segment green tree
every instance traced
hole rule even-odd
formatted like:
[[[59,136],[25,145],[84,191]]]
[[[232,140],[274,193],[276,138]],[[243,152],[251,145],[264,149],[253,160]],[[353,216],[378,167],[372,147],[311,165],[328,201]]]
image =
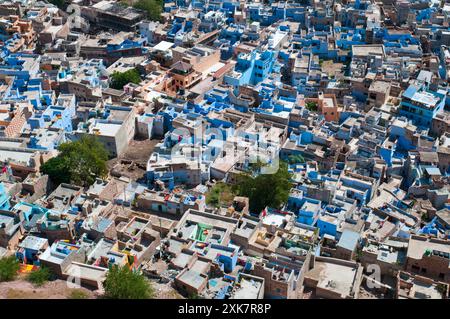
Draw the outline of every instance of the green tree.
[[[20,267],[19,263],[15,257],[16,256],[10,256],[8,257],[4,257],[0,259],[0,282],[9,281],[15,279],[20,268]]]
[[[60,154],[56,157],[51,159],[41,166],[41,172],[48,175],[55,184],[65,183],[71,183],[82,186],[92,185],[98,177],[104,177],[108,173],[106,162],[108,159],[108,153],[95,136],[83,136],[80,140],[61,144],[58,148]]]
[[[305,160],[303,156],[301,155],[289,155],[288,158],[289,165],[290,164],[305,163]]]
[[[438,283],[436,287],[436,289],[440,294],[441,292],[442,297],[445,298],[447,294],[447,286],[443,283]]]
[[[231,186],[222,182],[217,182],[211,189],[207,194],[206,197],[206,203],[209,205],[216,207],[226,206],[230,206],[232,203],[234,196]]]
[[[62,9],[65,3],[65,0],[48,0],[48,2],[56,6],[61,9]]]
[[[49,159],[41,168],[41,171],[45,174],[49,175],[49,176],[54,183],[58,185],[62,183],[70,183],[70,174],[68,174],[68,164],[66,158],[59,156]]]
[[[252,212],[259,213],[267,206],[275,208],[279,207],[288,200],[289,192],[292,187],[291,179],[292,175],[288,171],[287,163],[283,162],[280,162],[280,166],[275,174],[261,174],[255,177],[254,170],[250,172],[241,174],[238,178],[237,183],[234,187],[235,192],[240,196],[245,196],[249,198],[250,209]]]
[[[146,12],[151,20],[156,21],[160,21],[161,17],[161,12],[162,14],[164,4],[163,0],[139,0],[134,4],[134,8],[142,10]]]
[[[357,248],[355,255],[355,260],[358,262],[360,262],[363,256],[363,252],[361,248]]]
[[[154,297],[154,289],[143,275],[135,271],[130,270],[127,266],[119,267],[114,265],[108,272],[105,280],[103,284],[106,298],[119,299],[148,299]]]
[[[141,78],[139,72],[135,69],[131,69],[124,72],[119,72],[115,71],[111,76],[111,87],[118,90],[123,89],[124,86],[129,83],[133,83],[138,84],[141,80]]]
[[[306,106],[306,110],[307,109],[310,111],[314,111],[314,112],[318,110],[318,108],[317,103],[313,102],[307,102],[305,106]]]
[[[424,212],[423,214],[422,212],[421,219],[424,223],[425,222],[430,222],[431,220],[427,212]]]
[[[27,280],[37,286],[41,286],[45,283],[51,279],[52,274],[49,268],[45,267],[46,266],[41,266],[40,268],[36,270],[29,273],[27,277]]]

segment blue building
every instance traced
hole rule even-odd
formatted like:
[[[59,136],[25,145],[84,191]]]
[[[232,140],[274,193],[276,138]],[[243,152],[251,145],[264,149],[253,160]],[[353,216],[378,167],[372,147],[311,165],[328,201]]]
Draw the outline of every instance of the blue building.
[[[445,104],[445,97],[443,94],[418,87],[414,85],[410,85],[406,91],[402,94],[402,100],[399,112],[400,115],[412,120],[414,124],[420,127],[427,128],[431,126],[432,119],[439,113],[443,111]]]
[[[17,259],[24,263],[31,264],[39,265],[40,263],[38,257],[39,253],[43,252],[48,246],[48,241],[46,238],[42,238],[30,235],[29,235],[19,244],[19,248],[16,254]]]
[[[106,49],[107,55],[107,59],[109,63],[113,63],[122,57],[139,56],[146,53],[146,49],[144,47],[144,43],[145,39],[141,38],[136,40],[126,39],[119,43],[114,42],[108,43]]]
[[[300,223],[308,225],[313,225],[315,222],[319,213],[321,206],[321,202],[318,200],[308,198],[304,198],[302,205],[299,210],[297,220]]]
[[[232,74],[224,76],[224,82],[229,85],[233,86],[235,90],[240,86],[250,84],[255,85],[261,82],[269,76],[272,71],[276,59],[276,55],[274,51],[267,50],[263,52],[256,51],[246,54],[241,53],[238,57],[235,70]]]
[[[9,210],[11,206],[10,205],[10,197],[7,192],[3,183],[0,183],[0,210]]]
[[[17,92],[22,92],[26,90],[28,83],[29,79],[35,78],[39,70],[40,55],[30,54],[15,53],[17,54],[12,54],[4,58],[4,63],[0,65],[0,75],[10,76],[14,77],[14,82],[12,88],[13,90],[17,90]]]
[[[316,226],[319,230],[319,235],[322,236],[326,234],[329,235],[336,237],[337,236],[337,232],[338,220],[337,216],[333,216],[332,214],[323,214],[318,218]]]
[[[225,246],[216,244],[211,244],[210,247],[216,254],[216,260],[226,273],[232,272],[235,268],[237,263],[238,255],[238,250],[240,250],[236,247]]]

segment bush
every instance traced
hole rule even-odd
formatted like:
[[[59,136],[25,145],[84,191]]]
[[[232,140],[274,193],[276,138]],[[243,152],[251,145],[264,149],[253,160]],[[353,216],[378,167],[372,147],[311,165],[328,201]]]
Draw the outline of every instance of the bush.
[[[304,163],[306,162],[303,156],[301,155],[290,155],[289,154],[288,159],[289,164],[293,164]]]
[[[153,298],[154,294],[153,288],[144,276],[137,272],[131,270],[125,266],[121,267],[113,266],[109,271],[103,284],[106,298],[117,299],[146,299]]]
[[[68,298],[71,299],[88,299],[89,297],[88,293],[80,289],[73,289],[70,293],[70,294]]]
[[[5,257],[1,259],[0,260],[0,282],[9,281],[14,280],[16,277],[20,268],[19,262],[16,260],[15,256],[11,256],[9,257]]]
[[[38,269],[28,274],[27,279],[30,282],[37,286],[41,286],[45,283],[50,280],[51,276],[51,271],[46,267],[43,266]]]
[[[317,103],[313,102],[307,102],[306,105],[306,109],[308,109],[310,111],[314,111],[314,112],[318,110],[318,108]]]
[[[421,220],[424,222],[430,222],[431,220],[431,219],[428,214],[429,213],[425,212],[421,215]]]
[[[146,12],[151,20],[156,21],[160,21],[163,8],[163,0],[139,0],[134,4],[134,8],[142,10]]]
[[[443,283],[438,283],[436,288],[439,293],[441,293],[442,297],[445,298],[446,298],[447,290],[447,286]]]
[[[119,72],[115,71],[111,76],[111,84],[110,86],[115,89],[121,90],[126,85],[129,83],[133,83],[138,84],[141,80],[139,73],[136,69],[132,69],[125,72]]]
[[[195,293],[190,294],[188,295],[188,299],[201,299],[199,295]]]
[[[65,1],[63,0],[48,0],[48,2],[56,6],[61,9],[64,7]]]
[[[222,182],[217,182],[211,189],[207,194],[206,197],[206,203],[209,205],[216,207],[223,207],[223,206],[227,207],[231,205],[234,198],[234,194],[233,194],[231,186]]]

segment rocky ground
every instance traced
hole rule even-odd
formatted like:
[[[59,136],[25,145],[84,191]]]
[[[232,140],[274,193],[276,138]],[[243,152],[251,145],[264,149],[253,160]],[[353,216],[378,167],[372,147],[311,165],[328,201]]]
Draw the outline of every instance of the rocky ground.
[[[177,292],[169,283],[157,283],[152,281],[152,284],[155,290],[156,295],[155,296],[156,299],[184,299],[184,297]]]
[[[66,281],[60,280],[51,281],[39,287],[38,287],[27,281],[22,279],[21,279],[9,282],[0,282],[0,299],[83,299],[87,298],[91,299],[97,297],[97,293],[84,288],[68,288]]]

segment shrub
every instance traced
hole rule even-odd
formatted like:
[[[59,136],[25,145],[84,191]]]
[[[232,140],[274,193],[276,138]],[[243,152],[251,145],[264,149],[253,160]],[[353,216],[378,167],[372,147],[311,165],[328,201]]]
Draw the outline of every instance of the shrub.
[[[72,289],[72,291],[70,293],[68,298],[71,299],[88,299],[89,297],[88,293],[80,289]]]
[[[30,282],[37,286],[41,286],[49,280],[50,280],[51,276],[51,271],[46,267],[43,266],[38,269],[28,274],[27,279]]]
[[[436,288],[439,293],[441,293],[441,294],[445,299],[447,292],[447,287],[446,285],[442,283],[438,283]]]
[[[111,84],[110,86],[115,89],[121,90],[126,85],[129,83],[133,83],[138,84],[141,80],[139,73],[136,69],[132,69],[124,72],[114,72],[111,76]]]
[[[65,1],[63,0],[48,0],[48,2],[56,6],[61,9],[64,7]]]
[[[313,102],[307,102],[306,105],[306,109],[308,109],[310,111],[317,111],[318,109],[317,103]]]
[[[164,3],[162,0],[138,0],[133,6],[134,8],[142,10],[146,12],[151,20],[156,21],[160,21]]]
[[[206,197],[206,202],[207,204],[215,207],[230,206],[232,203],[234,196],[233,192],[232,191],[231,186],[222,182],[218,182],[213,186],[207,194]]]
[[[153,288],[143,275],[135,271],[130,270],[128,267],[124,266],[123,267],[113,266],[109,271],[103,284],[105,291],[105,297],[115,299],[146,299],[153,298],[154,294]]]
[[[290,164],[304,163],[306,162],[303,156],[301,155],[289,155],[288,158],[289,165]]]
[[[0,260],[0,282],[9,281],[15,279],[20,268],[19,262],[16,260],[15,256],[8,256],[10,257],[5,257],[1,259]]]

